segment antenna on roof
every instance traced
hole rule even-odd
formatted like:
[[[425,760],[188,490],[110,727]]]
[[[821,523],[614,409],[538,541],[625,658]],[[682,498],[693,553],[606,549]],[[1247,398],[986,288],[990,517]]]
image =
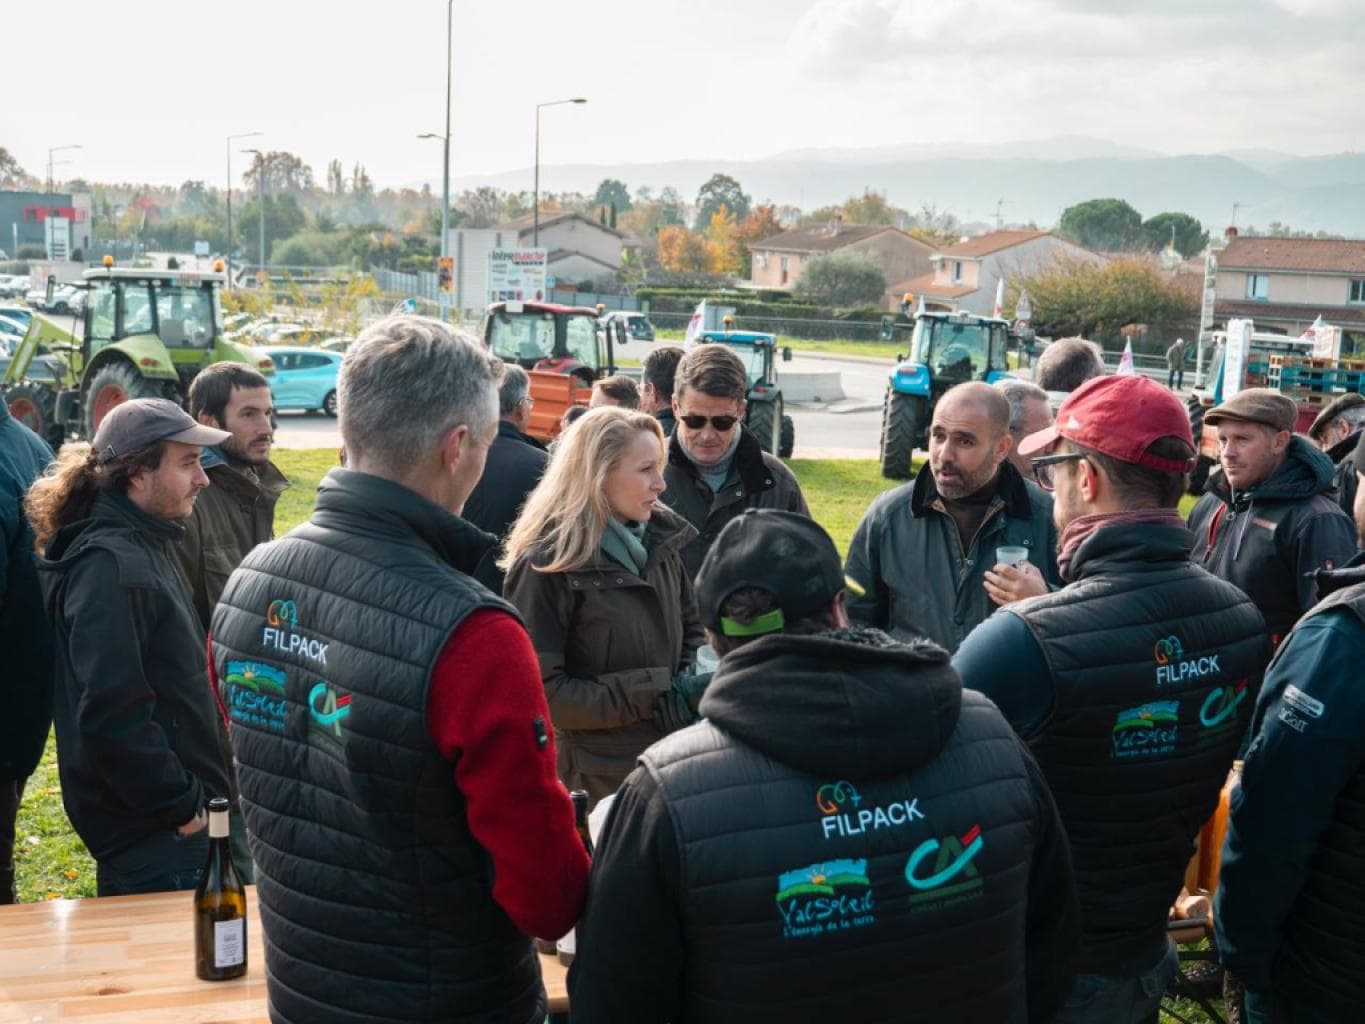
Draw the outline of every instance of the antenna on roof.
[[[1001,208],[1007,201],[1003,199],[997,199],[995,218],[997,230],[1002,230],[1002,223]]]

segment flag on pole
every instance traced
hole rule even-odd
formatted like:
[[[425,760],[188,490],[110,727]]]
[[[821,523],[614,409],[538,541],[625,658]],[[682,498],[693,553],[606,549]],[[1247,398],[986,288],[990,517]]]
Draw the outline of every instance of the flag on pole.
[[[1131,338],[1125,342],[1125,347],[1116,371],[1116,375],[1136,375],[1134,364],[1134,359],[1131,344]]]
[[[1318,315],[1314,322],[1301,334],[1299,340],[1312,342],[1316,341],[1320,333],[1326,326],[1321,315]]]
[[[686,329],[683,347],[685,351],[690,351],[696,342],[697,338],[703,329],[704,321],[706,300],[704,298],[697,307],[689,321]]]
[[[993,316],[999,318],[1003,316],[1004,298],[1004,282],[1003,277],[998,280],[995,298]]]
[[[1025,324],[1031,321],[1031,302],[1026,291],[1027,290],[1021,289],[1016,305],[1015,313],[1015,317],[1021,324]]]

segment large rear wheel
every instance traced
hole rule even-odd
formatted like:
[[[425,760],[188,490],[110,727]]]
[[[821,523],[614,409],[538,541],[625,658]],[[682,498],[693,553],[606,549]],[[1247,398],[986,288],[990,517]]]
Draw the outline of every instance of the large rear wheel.
[[[785,458],[790,458],[794,450],[794,422],[791,416],[784,414],[781,419],[780,438],[780,457]]]
[[[780,446],[779,434],[781,413],[779,403],[764,401],[762,402],[750,402],[748,407],[747,426],[759,442],[763,450],[771,454],[777,454]]]
[[[920,419],[923,402],[917,397],[898,393],[892,389],[888,389],[884,404],[880,450],[880,461],[882,476],[892,479],[908,479],[911,474],[911,460],[920,427]]]
[[[55,450],[60,446],[63,440],[63,430],[56,420],[56,392],[50,388],[32,384],[15,384],[4,388],[4,399],[11,415],[45,441]]]
[[[130,399],[167,397],[168,386],[163,382],[146,378],[127,362],[109,362],[96,371],[85,394],[84,419],[86,438],[92,440],[104,417],[120,404]]]

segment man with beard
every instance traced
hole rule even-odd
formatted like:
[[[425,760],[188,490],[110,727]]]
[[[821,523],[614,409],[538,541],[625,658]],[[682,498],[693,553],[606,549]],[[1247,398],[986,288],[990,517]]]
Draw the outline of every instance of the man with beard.
[[[864,592],[848,600],[850,618],[886,631],[899,639],[922,634],[951,652],[998,605],[1045,590],[1057,577],[1051,500],[1033,483],[1025,480],[1007,458],[1014,443],[1009,432],[1011,408],[1005,396],[984,382],[967,382],[946,392],[935,408],[930,430],[929,459],[912,482],[879,495],[863,517],[850,544],[845,572]],[[1026,549],[1028,558],[1013,564],[997,563],[996,550],[1003,547]]]
[[[221,362],[207,367],[191,383],[187,410],[200,423],[229,432],[230,436],[219,445],[203,449],[202,464],[210,483],[197,500],[193,515],[185,521],[185,535],[175,546],[175,557],[189,586],[196,611],[205,629],[229,576],[253,547],[273,538],[274,511],[280,494],[289,486],[285,476],[270,460],[273,438],[273,402],[268,383],[260,373],[239,363]]]
[[[953,658],[965,686],[991,698],[1031,748],[1043,769],[1069,836],[1080,896],[1083,937],[1075,963],[1078,973],[1064,1008],[1055,1019],[1060,1024],[1146,1024],[1156,1019],[1160,997],[1176,970],[1177,954],[1166,933],[1167,913],[1180,888],[1197,832],[1212,812],[1247,724],[1269,652],[1264,621],[1244,592],[1190,563],[1194,539],[1176,511],[1195,457],[1187,412],[1173,393],[1142,376],[1106,376],[1084,383],[1062,403],[1055,426],[1030,436],[1021,447],[1026,454],[1056,443],[1057,451],[1033,461],[1038,481],[1053,491],[1054,513],[1061,535],[1059,568],[1068,585],[1055,592],[1011,605],[975,629]]]

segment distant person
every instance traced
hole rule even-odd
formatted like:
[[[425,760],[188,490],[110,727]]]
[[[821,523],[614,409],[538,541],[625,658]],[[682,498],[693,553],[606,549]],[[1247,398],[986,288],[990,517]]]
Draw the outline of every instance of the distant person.
[[[1301,615],[1313,607],[1317,600],[1314,572],[1344,566],[1356,553],[1356,532],[1351,519],[1341,510],[1332,492],[1334,468],[1330,459],[1304,438],[1293,434],[1298,411],[1294,401],[1272,388],[1250,388],[1205,413],[1204,423],[1217,429],[1221,466],[1212,472],[1204,493],[1188,516],[1196,541],[1193,560],[1245,592],[1262,612],[1275,644],[1281,642]]]
[[[1166,359],[1168,367],[1168,380],[1167,387],[1172,390],[1179,390],[1183,388],[1183,376],[1187,350],[1186,344],[1183,338],[1178,338],[1166,351]]]
[[[527,497],[542,477],[549,459],[545,446],[527,433],[534,400],[529,393],[529,377],[525,370],[515,365],[507,365],[498,391],[500,416],[496,436],[489,450],[483,474],[466,501],[462,515],[466,521],[497,537],[500,543],[505,539]],[[495,578],[501,584],[501,572]]]
[[[593,385],[592,394],[589,404],[589,410],[606,406],[616,406],[630,410],[637,410],[640,405],[640,395],[638,386],[632,378],[619,374],[601,379]]]
[[[772,508],[810,515],[798,481],[782,460],[766,452],[744,425],[749,376],[741,359],[722,344],[700,344],[682,358],[677,367],[672,405],[678,426],[669,442],[663,501],[695,527],[699,534],[683,552],[688,577],[693,577],[719,532],[731,520],[749,508]]]
[[[591,411],[565,433],[544,477],[529,497],[507,541],[504,561],[506,598],[519,610],[534,644],[558,744],[560,777],[572,789],[586,789],[595,803],[616,790],[644,749],[671,731],[692,723],[704,681],[688,671],[702,642],[690,577],[681,556],[696,530],[662,503],[664,444],[658,421],[645,413],[607,408]]]
[[[1355,392],[1349,392],[1338,397],[1325,407],[1309,427],[1308,435],[1333,462],[1335,466],[1333,481],[1338,502],[1345,513],[1353,515],[1357,483],[1357,467],[1356,442],[1365,427],[1365,395]]]
[[[52,720],[53,686],[53,636],[36,570],[33,533],[23,512],[24,495],[53,459],[49,445],[11,415],[5,401],[0,397],[0,626],[0,648],[7,658],[2,688],[5,712],[0,718],[0,904],[14,903],[17,898],[13,852],[17,815],[26,783],[42,758]]]
[[[555,750],[534,652],[514,610],[470,576],[485,552],[487,535],[459,517],[496,433],[502,366],[478,339],[434,319],[393,315],[366,327],[343,361],[338,379],[340,427],[349,463],[323,477],[310,519],[281,539],[253,550],[228,583],[213,619],[213,668],[227,713],[257,869],[270,1015],[275,1024],[349,1021],[540,1022],[547,1001],[529,934],[555,939],[579,916],[588,867],[567,794],[554,775]]]
[[[642,362],[641,409],[655,416],[660,422],[666,438],[671,437],[676,428],[676,419],[673,413],[672,404],[677,368],[685,353],[682,348],[675,346],[661,346],[652,349]]]
[[[1068,393],[1077,389],[1086,381],[1106,373],[1100,348],[1094,342],[1078,337],[1070,337],[1055,340],[1045,348],[1034,365],[1034,383],[1047,392]]]
[[[1005,602],[1047,590],[1048,583],[1058,581],[1052,501],[1036,484],[1023,478],[1007,457],[1014,444],[1009,432],[1010,405],[1002,393],[984,382],[966,382],[951,389],[936,403],[929,431],[929,457],[913,481],[879,495],[864,514],[849,545],[845,573],[863,590],[848,600],[850,618],[903,639],[925,636],[951,653],[974,628]],[[1028,557],[1020,564],[997,563],[996,550],[1002,547],[1021,548]]]
[[[39,572],[56,641],[54,716],[63,805],[73,826],[96,862],[98,896],[194,889],[207,857],[206,804],[211,797],[229,797],[228,765],[220,742],[221,721],[209,687],[203,627],[172,554],[200,492],[210,484],[199,461],[202,447],[223,444],[231,434],[200,424],[167,399],[139,399],[123,402],[105,415],[90,445],[65,445],[51,473],[34,482],[25,504],[40,549]]]
[[[1052,425],[1054,418],[1047,393],[1035,384],[1015,378],[1003,378],[993,384],[1008,400],[1010,408],[1009,433],[1014,442],[1007,457],[1024,480],[1033,480],[1033,472],[1030,459],[1019,453],[1019,446],[1023,439]]]
[[[1049,1021],[1069,987],[1078,923],[1071,867],[1056,808],[1034,760],[990,701],[964,690],[941,648],[920,639],[900,644],[878,631],[850,626],[841,601],[845,583],[836,547],[819,524],[791,512],[754,509],[727,523],[696,581],[709,641],[723,657],[701,703],[706,720],[650,746],[624,782],[600,839],[568,983],[575,1019],[655,1024],[667,1021],[992,1022]]]

